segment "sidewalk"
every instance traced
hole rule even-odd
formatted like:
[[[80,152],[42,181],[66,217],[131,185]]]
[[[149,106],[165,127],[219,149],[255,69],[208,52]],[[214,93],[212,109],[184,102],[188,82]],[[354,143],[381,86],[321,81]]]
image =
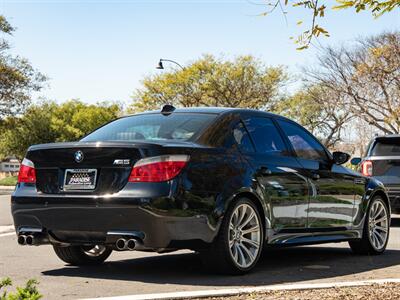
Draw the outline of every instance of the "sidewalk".
[[[10,194],[14,191],[15,187],[16,186],[1,186],[0,184],[0,194]]]

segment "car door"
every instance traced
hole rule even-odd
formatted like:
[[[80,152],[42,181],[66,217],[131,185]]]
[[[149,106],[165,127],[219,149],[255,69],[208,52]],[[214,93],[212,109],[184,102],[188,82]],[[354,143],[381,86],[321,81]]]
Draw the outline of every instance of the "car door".
[[[250,116],[243,119],[245,129],[249,134],[255,149],[253,152],[245,151],[245,155],[255,171],[253,175],[261,188],[268,210],[269,216],[266,218],[271,222],[270,227],[277,231],[284,229],[297,228],[303,229],[307,226],[308,186],[307,179],[298,172],[301,166],[295,157],[291,156],[287,146],[272,119],[267,117]]]
[[[316,138],[303,128],[297,124],[291,121],[283,119],[276,120],[284,133],[297,156],[298,161],[302,165],[303,169],[301,173],[308,178],[311,190],[308,211],[308,228],[321,229],[331,228],[333,230],[339,230],[339,228],[350,228],[353,222],[355,189],[354,191],[354,173],[350,172],[344,167],[334,164],[329,152],[320,143]]]

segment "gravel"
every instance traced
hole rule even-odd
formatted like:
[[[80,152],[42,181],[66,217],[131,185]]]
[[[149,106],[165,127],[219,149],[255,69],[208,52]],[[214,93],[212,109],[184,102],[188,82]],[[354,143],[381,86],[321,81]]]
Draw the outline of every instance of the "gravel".
[[[327,300],[339,299],[342,300],[370,300],[382,299],[389,300],[400,299],[400,284],[389,283],[391,284],[379,284],[356,287],[347,287],[323,289],[297,290],[292,290],[272,291],[264,293],[245,294],[241,295],[225,297],[219,297],[205,298],[209,300],[249,300],[247,299],[256,300],[273,300],[288,299],[293,300],[297,299],[318,300],[322,299]]]

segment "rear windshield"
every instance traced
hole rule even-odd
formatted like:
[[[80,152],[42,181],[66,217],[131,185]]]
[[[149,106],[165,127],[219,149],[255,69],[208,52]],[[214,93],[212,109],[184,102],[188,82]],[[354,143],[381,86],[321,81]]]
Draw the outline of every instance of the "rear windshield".
[[[154,140],[173,140],[186,141],[192,139],[196,134],[209,125],[216,116],[215,114],[207,114],[175,113],[165,116],[160,113],[158,114],[147,114],[125,117],[114,121],[100,128],[83,138],[81,141],[122,141],[145,140],[151,141]]]
[[[372,147],[371,152],[371,156],[395,156],[400,155],[400,138],[389,138],[391,139],[377,140]]]

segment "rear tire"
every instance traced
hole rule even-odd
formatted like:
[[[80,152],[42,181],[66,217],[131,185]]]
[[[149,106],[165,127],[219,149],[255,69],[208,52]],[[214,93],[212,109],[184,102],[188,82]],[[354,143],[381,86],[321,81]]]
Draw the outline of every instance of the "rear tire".
[[[77,266],[84,265],[97,265],[103,263],[111,254],[112,250],[103,246],[97,246],[92,247],[74,246],[61,247],[57,246],[53,246],[55,252],[58,257],[63,261],[69,264]]]
[[[201,257],[204,265],[213,271],[220,273],[237,275],[246,273],[253,269],[259,259],[262,252],[264,241],[264,232],[262,222],[259,211],[253,202],[246,198],[239,198],[233,202],[228,209],[223,219],[218,235],[208,249],[200,252]]]
[[[390,223],[390,219],[389,210],[384,200],[380,197],[374,197],[371,201],[370,205],[367,212],[364,223],[362,238],[359,240],[349,241],[350,247],[355,254],[370,255],[377,255],[383,253],[385,250],[389,239]]]

